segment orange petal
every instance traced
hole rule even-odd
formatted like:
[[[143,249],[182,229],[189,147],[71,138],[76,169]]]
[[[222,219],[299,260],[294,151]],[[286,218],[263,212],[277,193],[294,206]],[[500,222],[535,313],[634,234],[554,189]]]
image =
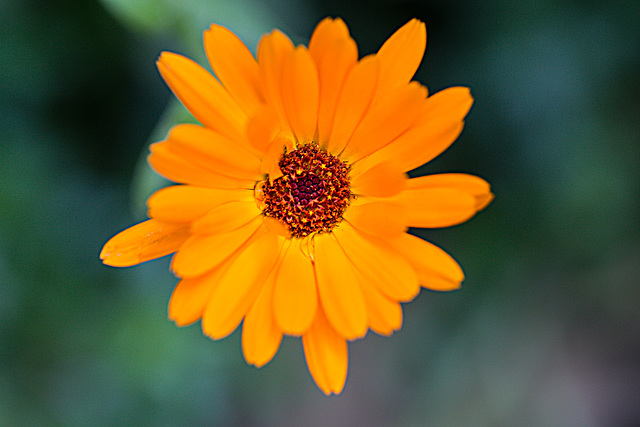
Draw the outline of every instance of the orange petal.
[[[217,173],[241,179],[256,179],[260,177],[259,173],[260,161],[253,147],[248,147],[217,132],[197,125],[189,124],[173,126],[164,144],[170,145],[172,151],[196,164],[200,165]]]
[[[315,62],[318,69],[320,99],[318,113],[318,140],[321,145],[326,145],[330,134],[338,98],[348,72],[358,61],[358,51],[356,43],[350,36],[347,27],[340,18],[334,19],[326,18],[316,27],[309,44],[309,51]]]
[[[164,80],[178,98],[200,123],[225,135],[232,138],[242,138],[245,129],[248,117],[228,93],[214,77],[198,64],[183,56],[168,52],[163,52],[157,62],[157,66]]]
[[[265,153],[280,131],[280,125],[277,116],[272,107],[264,105],[259,108],[249,122],[247,128],[247,137],[252,146],[260,152]]]
[[[173,185],[159,190],[149,197],[147,204],[149,217],[163,221],[170,222],[189,223],[203,216],[212,209],[225,203],[233,201],[253,201],[253,191],[247,190],[228,190],[200,187],[188,185]]]
[[[332,393],[339,394],[343,389],[346,379],[348,364],[348,349],[346,340],[335,331],[327,320],[322,310],[317,310],[316,317],[311,327],[302,337],[302,342],[306,361],[310,372],[317,385],[324,393],[328,395]]]
[[[319,63],[321,59],[333,46],[333,42],[350,39],[349,29],[341,18],[337,18],[333,19],[328,17],[322,20],[315,28],[309,42],[309,51],[316,62]]]
[[[440,228],[455,225],[466,221],[472,217],[476,212],[476,201],[473,196],[456,189],[444,188],[421,188],[417,189],[407,189],[398,195],[393,197],[393,200],[402,204],[405,208],[408,216],[407,222],[408,226],[424,228]]]
[[[389,336],[395,331],[401,328],[403,319],[402,308],[400,304],[389,299],[385,296],[373,286],[368,286],[362,277],[361,283],[363,283],[362,289],[367,307],[367,311],[369,326],[373,331],[381,335]]]
[[[376,236],[385,237],[397,235],[402,233],[408,229],[408,222],[407,209],[400,203],[383,200],[377,200],[369,202],[370,198],[363,198],[361,203],[352,203],[346,210],[343,216],[346,221],[359,230]]]
[[[169,224],[154,219],[150,219],[126,229],[110,239],[104,246],[101,252],[100,257],[104,264],[117,267],[124,267],[134,265],[170,254],[176,251],[189,237],[189,228],[182,224]]]
[[[415,82],[398,89],[374,104],[364,117],[348,143],[343,155],[355,162],[387,145],[407,130],[415,121],[422,110],[427,94],[426,88]]]
[[[214,289],[202,316],[202,328],[204,333],[213,339],[220,339],[225,337],[236,329],[257,297],[274,267],[278,258],[279,248],[282,242],[274,234],[268,233],[254,241],[238,254],[221,276],[217,285]]]
[[[468,88],[457,87],[447,89],[437,93],[426,100],[422,111],[414,126],[394,141],[372,154],[362,162],[370,167],[378,163],[391,160],[398,165],[404,171],[412,170],[432,160],[448,148],[460,134],[464,125],[463,120],[472,105],[473,101]],[[364,164],[359,167],[366,168]]]
[[[226,189],[253,189],[256,180],[251,180],[235,178],[212,171],[212,165],[204,165],[196,161],[193,157],[189,158],[184,157],[183,153],[177,153],[174,145],[173,147],[165,141],[163,142],[152,144],[150,148],[151,153],[147,159],[152,168],[159,174],[174,182],[206,187]]]
[[[418,294],[420,286],[415,272],[410,263],[381,240],[371,236],[366,236],[344,222],[340,227],[336,228],[333,233],[336,239],[344,251],[366,281],[366,286],[374,286],[388,298],[394,301],[408,301],[412,299]]]
[[[281,78],[282,100],[284,109],[296,138],[299,143],[306,143],[314,140],[317,124],[319,93],[318,76],[316,66],[307,49],[301,46],[284,56]]]
[[[249,310],[243,322],[242,333],[242,347],[244,356],[247,363],[257,367],[261,367],[268,363],[275,355],[280,345],[282,339],[283,333],[277,324],[274,318],[273,307],[273,293],[275,282],[275,275],[278,267],[274,267],[269,277],[267,278],[263,287],[254,303]]]
[[[282,103],[281,86],[281,80],[283,64],[283,60],[288,53],[294,50],[294,46],[289,38],[278,30],[275,30],[271,33],[262,37],[259,43],[257,53],[259,68],[266,101],[275,111],[280,123],[281,128],[285,129],[289,128],[289,123]]]
[[[262,173],[268,176],[269,180],[272,181],[283,175],[279,165],[279,162],[285,152],[289,152],[293,150],[295,144],[292,138],[292,135],[288,135],[288,132],[281,132],[275,139],[271,145],[268,148],[262,161],[261,168]]]
[[[225,27],[214,24],[204,34],[204,45],[208,60],[215,74],[241,108],[250,116],[263,101],[258,64],[249,50],[239,38]]]
[[[330,152],[338,154],[342,151],[349,141],[354,131],[366,113],[370,105],[378,79],[378,61],[375,56],[368,56],[359,61],[349,72],[347,76],[337,101],[332,127],[327,147]]]
[[[240,248],[242,248],[261,225],[261,221],[257,219],[246,225],[224,234],[202,235],[195,235],[190,237],[183,245],[173,258],[171,267],[176,274],[180,277],[194,277],[202,275],[215,268],[232,255]]]
[[[418,275],[421,285],[426,288],[439,291],[448,291],[460,288],[460,284],[464,279],[464,273],[456,261],[448,254],[438,247],[424,240],[412,235],[406,233],[389,240],[389,243],[392,247],[406,258],[413,267]]]
[[[273,300],[273,308],[276,322],[285,333],[293,335],[300,335],[308,329],[315,316],[317,305],[317,294],[316,281],[312,261],[305,255],[300,247],[300,239],[291,240],[291,246],[285,250],[277,276]]]
[[[363,295],[357,280],[355,267],[345,255],[341,248],[331,234],[319,234],[314,237],[315,249],[314,256],[315,268],[319,294],[322,305],[330,322],[339,334],[348,339],[360,338],[366,334],[367,326],[366,308]]]
[[[188,279],[186,278],[179,281],[172,294],[169,304],[169,318],[175,322],[178,326],[186,326],[195,322],[200,319],[212,293],[218,282],[221,274],[226,266],[222,265],[212,271],[202,276]]]
[[[481,178],[471,175],[460,173],[448,173],[442,174],[429,175],[409,180],[406,186],[410,189],[429,188],[447,188],[459,190],[474,197],[476,202],[475,209],[478,211],[487,206],[494,197],[490,190],[490,184]]]
[[[387,162],[388,163],[381,163],[371,168],[360,175],[352,179],[351,188],[354,194],[359,195],[381,197],[387,197],[395,195],[399,193],[406,187],[407,177],[403,172],[394,165]]]
[[[232,201],[221,205],[214,208],[201,218],[196,220],[192,225],[191,230],[193,234],[217,234],[229,232],[238,228],[250,222],[262,214],[253,200],[251,201]]]
[[[426,28],[424,23],[416,19],[413,19],[398,30],[385,42],[376,55],[380,61],[380,81],[379,86],[381,91],[385,92],[399,85],[409,82],[417,70],[422,60],[426,46]]]

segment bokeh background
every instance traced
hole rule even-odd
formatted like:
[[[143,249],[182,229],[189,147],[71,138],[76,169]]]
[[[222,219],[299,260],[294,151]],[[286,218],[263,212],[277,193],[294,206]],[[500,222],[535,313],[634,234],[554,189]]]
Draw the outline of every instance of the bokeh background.
[[[640,424],[640,154],[640,2],[636,1],[435,1],[137,0],[3,0],[0,9],[0,263],[0,425],[236,425],[499,426],[503,425],[628,426]],[[392,32],[414,16],[428,25],[428,51],[416,77],[433,92],[455,85],[470,86],[476,99],[461,137],[445,154],[412,174],[461,171],[483,176],[493,185],[496,201],[467,224],[447,229],[416,232],[452,252],[468,276],[461,291],[441,293],[424,291],[404,309],[404,328],[389,339],[372,334],[350,345],[350,372],[345,390],[339,397],[324,397],[308,375],[299,339],[286,339],[274,361],[260,370],[247,366],[241,356],[239,332],[217,343],[203,337],[198,324],[180,330],[167,319],[166,307],[176,279],[168,271],[168,257],[130,269],[105,268],[97,258],[103,243],[118,231],[144,218],[146,195],[162,184],[144,163],[148,142],[162,139],[170,125],[188,119],[156,72],[154,62],[161,50],[181,52],[203,63],[202,32],[212,21],[230,27],[254,50],[260,35],[278,26],[299,43],[306,42],[315,24],[327,15],[344,17],[363,54],[374,52]]]

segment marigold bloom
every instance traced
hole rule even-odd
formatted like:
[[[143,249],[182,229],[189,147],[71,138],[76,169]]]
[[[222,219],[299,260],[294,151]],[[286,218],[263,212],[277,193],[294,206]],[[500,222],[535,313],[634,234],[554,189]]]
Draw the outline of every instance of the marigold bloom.
[[[325,19],[315,28],[308,47],[295,45],[277,29],[260,40],[256,60],[244,44],[226,28],[214,24],[204,35],[206,54],[217,79],[190,59],[164,51],[156,63],[167,85],[202,125],[183,124],[173,127],[166,140],[152,145],[149,162],[156,172],[179,184],[159,190],[148,199],[148,220],[118,234],[106,243],[100,256],[105,264],[123,268],[173,253],[172,270],[180,279],[169,302],[169,317],[181,326],[201,320],[203,332],[214,340],[228,336],[242,323],[242,349],[247,362],[259,367],[272,360],[284,335],[301,336],[309,372],[325,394],[342,392],[347,372],[347,341],[363,337],[369,329],[385,336],[402,327],[401,303],[412,300],[422,287],[443,292],[459,288],[464,272],[452,257],[436,246],[406,232],[409,227],[435,228],[451,226],[468,220],[492,200],[489,184],[477,177],[464,174],[441,174],[409,179],[405,173],[429,161],[447,149],[458,136],[473,101],[468,88],[452,87],[429,97],[425,87],[411,80],[420,63],[426,46],[425,24],[413,19],[393,34],[376,54],[359,59],[357,47],[342,19]]]

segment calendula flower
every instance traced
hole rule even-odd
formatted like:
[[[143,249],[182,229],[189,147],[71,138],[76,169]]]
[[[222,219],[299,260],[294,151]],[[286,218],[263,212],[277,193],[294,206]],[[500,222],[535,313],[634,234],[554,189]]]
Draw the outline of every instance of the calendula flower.
[[[106,243],[100,256],[105,264],[123,268],[176,252],[170,267],[180,279],[169,301],[169,317],[181,326],[201,320],[203,332],[214,340],[226,337],[242,323],[242,348],[246,361],[260,368],[274,357],[284,335],[301,336],[308,369],[320,389],[327,394],[342,392],[347,374],[348,341],[364,337],[369,329],[385,336],[402,327],[402,303],[412,300],[422,287],[443,292],[459,288],[464,273],[454,259],[438,247],[408,233],[408,227],[434,228],[451,226],[466,221],[493,199],[487,182],[467,174],[441,174],[409,179],[406,173],[442,153],[459,135],[473,100],[467,88],[453,87],[430,96],[424,86],[411,80],[422,59],[426,44],[425,24],[412,19],[388,39],[377,53],[358,59],[357,47],[342,19],[325,19],[315,28],[308,47],[295,45],[277,29],[260,40],[256,59],[234,33],[216,24],[203,34],[207,57],[216,78],[188,58],[165,51],[156,62],[165,82],[201,125],[183,124],[175,126],[164,141],[152,145],[149,162],[156,172],[179,184],[159,190],[148,199],[148,220],[121,232]]]

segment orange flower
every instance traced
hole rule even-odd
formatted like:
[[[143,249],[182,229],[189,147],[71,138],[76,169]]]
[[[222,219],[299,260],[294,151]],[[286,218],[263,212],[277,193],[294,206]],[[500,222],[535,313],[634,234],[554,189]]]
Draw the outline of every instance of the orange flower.
[[[158,173],[180,184],[159,190],[148,199],[149,219],[122,232],[106,243],[100,256],[105,264],[123,268],[176,252],[171,267],[180,279],[169,303],[169,315],[180,327],[201,320],[204,333],[214,339],[226,337],[242,323],[242,347],[246,361],[260,368],[274,358],[284,334],[301,337],[308,368],[318,386],[327,394],[342,392],[347,374],[347,341],[363,337],[369,329],[387,336],[402,326],[402,303],[415,298],[421,286],[442,292],[459,288],[464,273],[452,257],[434,245],[407,233],[408,227],[438,228],[464,223],[493,199],[488,183],[477,177],[464,174],[440,174],[411,179],[404,173],[426,163],[447,149],[460,133],[473,100],[467,88],[453,87],[428,97],[427,88],[411,80],[422,59],[426,43],[425,24],[412,19],[387,40],[377,54],[358,59],[357,47],[342,19],[324,19],[315,29],[308,47],[296,46],[277,29],[260,40],[256,60],[244,44],[226,28],[214,24],[203,36],[208,59],[217,79],[197,64],[180,55],[164,52],[156,64],[169,87],[202,125],[175,125],[165,141],[151,145],[150,164]]]

